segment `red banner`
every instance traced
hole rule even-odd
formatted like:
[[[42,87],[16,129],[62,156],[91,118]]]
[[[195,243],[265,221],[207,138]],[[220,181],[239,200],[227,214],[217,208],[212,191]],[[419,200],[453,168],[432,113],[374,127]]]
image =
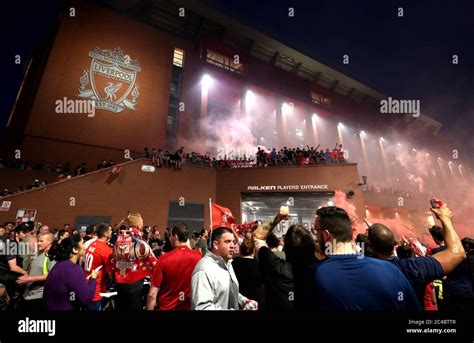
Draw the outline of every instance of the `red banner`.
[[[256,167],[256,163],[255,162],[236,160],[227,161],[227,162],[230,168],[252,168]]]
[[[243,236],[248,232],[252,232],[257,228],[258,224],[258,223],[256,220],[255,222],[240,224],[234,224],[233,227],[235,231],[239,234]]]

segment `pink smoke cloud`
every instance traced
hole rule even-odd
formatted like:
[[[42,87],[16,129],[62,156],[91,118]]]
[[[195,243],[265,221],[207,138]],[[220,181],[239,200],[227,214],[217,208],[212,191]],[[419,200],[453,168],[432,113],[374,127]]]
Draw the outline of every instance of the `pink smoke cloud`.
[[[410,182],[418,187],[418,189],[420,192],[424,192],[425,187],[425,183],[423,178],[419,176],[415,176],[414,174],[408,173],[407,175],[409,182]]]

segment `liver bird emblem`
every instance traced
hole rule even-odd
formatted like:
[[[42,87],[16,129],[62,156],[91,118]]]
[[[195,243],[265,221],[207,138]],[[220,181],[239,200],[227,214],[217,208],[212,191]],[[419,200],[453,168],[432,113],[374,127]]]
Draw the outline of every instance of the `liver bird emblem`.
[[[116,99],[116,92],[122,87],[122,83],[121,82],[116,84],[110,83],[112,82],[107,82],[107,84],[104,88],[104,90],[106,94],[106,100],[115,101]]]

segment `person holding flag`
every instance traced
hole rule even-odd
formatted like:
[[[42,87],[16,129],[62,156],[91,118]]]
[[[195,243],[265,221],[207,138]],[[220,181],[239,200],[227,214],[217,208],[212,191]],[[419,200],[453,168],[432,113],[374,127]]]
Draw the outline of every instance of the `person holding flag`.
[[[114,255],[112,265],[115,271],[115,278],[117,294],[116,303],[116,309],[120,311],[136,311],[143,310],[142,301],[144,278],[151,276],[153,271],[153,267],[156,263],[156,259],[150,247],[145,241],[141,239],[141,232],[143,228],[143,219],[139,213],[132,213],[117,226],[125,225],[126,230],[122,230],[115,243],[114,248]]]

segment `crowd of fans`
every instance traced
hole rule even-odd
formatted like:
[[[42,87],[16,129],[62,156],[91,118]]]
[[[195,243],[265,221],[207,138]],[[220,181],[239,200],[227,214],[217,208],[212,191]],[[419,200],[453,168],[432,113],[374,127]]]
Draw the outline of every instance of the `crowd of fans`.
[[[85,163],[81,163],[81,164],[74,168],[73,168],[69,162],[64,162],[66,163],[59,162],[56,164],[50,163],[43,161],[36,163],[26,160],[18,159],[14,159],[10,160],[0,159],[0,168],[12,168],[27,171],[39,171],[51,173],[70,175],[74,176],[79,175],[85,173]]]
[[[342,144],[337,143],[331,152],[330,149],[322,150],[324,149],[318,151],[319,145],[315,148],[308,145],[306,148],[292,148],[285,147],[282,149],[278,150],[274,148],[269,151],[265,151],[259,147],[256,155],[257,161],[257,166],[267,167],[268,166],[302,165],[325,164],[334,164],[345,163],[345,159]]]
[[[152,148],[150,153],[149,148],[145,147],[144,150],[144,158],[151,159],[153,165],[157,167],[162,167],[171,168],[176,170],[180,170],[182,161],[185,156],[183,147],[179,148],[175,153],[168,151],[170,150],[165,150]]]
[[[55,182],[81,175],[87,174],[87,165],[84,161],[74,168],[71,168],[71,164],[69,162],[63,163],[58,163],[55,165],[42,161],[36,164],[29,161],[21,160],[6,160],[0,159],[0,168],[12,168],[27,171],[41,171],[56,174]],[[36,179],[26,185],[18,185],[15,191],[5,188],[0,192],[0,196],[5,196],[44,186],[45,186],[49,183],[45,180]],[[104,160],[97,164],[97,170],[112,167],[117,164],[112,159],[108,161]]]
[[[103,223],[78,230],[66,224],[60,231],[38,223],[6,223],[0,230],[0,308],[22,311],[35,310],[76,310],[93,311],[111,309],[120,311],[141,310],[250,310],[321,311],[362,310],[419,311],[423,310],[474,311],[474,238],[465,238],[461,241],[451,223],[452,211],[444,205],[438,209],[431,209],[442,225],[429,229],[439,247],[430,251],[413,238],[397,240],[391,229],[381,224],[373,224],[354,240],[349,215],[342,209],[334,206],[318,208],[314,232],[299,225],[291,225],[282,238],[277,238],[271,231],[280,222],[289,218],[287,213],[279,212],[272,221],[259,224],[255,231],[238,232],[232,228],[223,227],[191,233],[185,224],[175,224],[171,229],[159,230],[157,226],[145,226],[141,214],[131,213],[115,226]]]
[[[182,162],[188,164],[214,168],[242,168],[261,167],[284,166],[312,165],[319,164],[335,164],[346,163],[342,144],[337,144],[332,150],[328,149],[318,151],[319,146],[315,147],[306,146],[306,148],[296,147],[285,147],[278,150],[275,147],[268,151],[263,148],[257,147],[257,151],[255,157],[246,156],[246,154],[238,155],[230,153],[221,157],[211,157],[209,151],[205,155],[196,152],[184,153],[184,146],[173,153],[168,150],[157,149],[153,148],[151,151],[147,148],[144,149],[144,157],[152,160],[152,164],[158,167],[165,167],[179,169]]]

